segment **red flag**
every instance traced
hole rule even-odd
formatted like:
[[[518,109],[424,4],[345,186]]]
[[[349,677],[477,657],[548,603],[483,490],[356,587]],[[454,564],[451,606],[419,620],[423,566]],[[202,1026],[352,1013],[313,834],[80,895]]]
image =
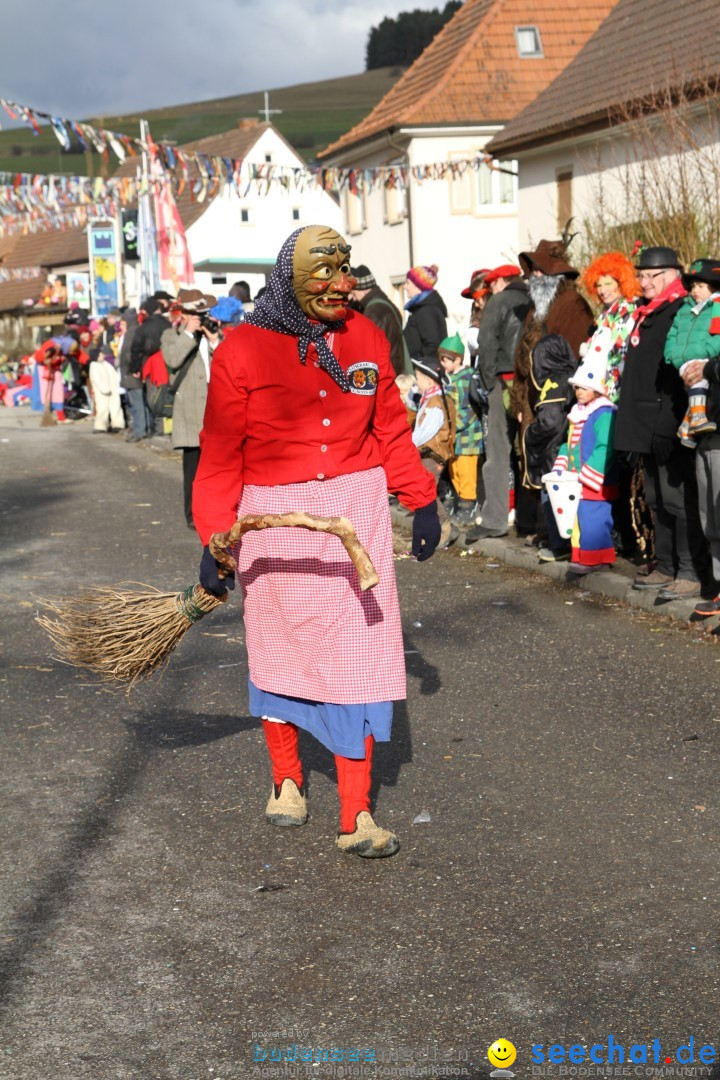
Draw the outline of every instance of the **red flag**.
[[[159,271],[161,279],[172,281],[176,293],[181,284],[194,284],[194,269],[188,247],[184,228],[172,192],[170,182],[157,161],[152,166]]]

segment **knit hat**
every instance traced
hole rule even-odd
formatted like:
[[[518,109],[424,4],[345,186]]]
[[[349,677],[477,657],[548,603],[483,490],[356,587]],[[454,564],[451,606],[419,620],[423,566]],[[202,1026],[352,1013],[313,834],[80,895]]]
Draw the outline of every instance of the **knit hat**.
[[[438,356],[440,357],[444,354],[455,358],[464,356],[465,348],[464,343],[459,333],[456,334],[443,340],[438,347]]]
[[[351,274],[356,280],[354,288],[360,290],[367,290],[377,285],[375,278],[367,266],[363,264],[356,267],[351,267]]]
[[[597,330],[592,338],[587,352],[582,362],[575,372],[568,381],[570,385],[592,390],[602,395],[606,394],[607,390],[608,367],[609,353],[612,346],[613,333],[611,327],[604,327]]]
[[[410,281],[414,284],[422,291],[428,291],[434,289],[438,276],[438,267],[434,264],[430,266],[416,266],[412,268],[407,272],[406,279]]]
[[[411,359],[413,368],[431,377],[441,386],[444,381],[444,374],[439,367],[437,361],[431,357],[420,357]]]

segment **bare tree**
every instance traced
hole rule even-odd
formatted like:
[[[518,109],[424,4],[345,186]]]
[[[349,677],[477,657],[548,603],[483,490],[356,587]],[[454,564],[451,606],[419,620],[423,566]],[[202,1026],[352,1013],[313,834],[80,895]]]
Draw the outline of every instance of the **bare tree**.
[[[582,253],[585,263],[604,250],[619,249],[629,253],[638,239],[648,246],[669,246],[675,249],[686,266],[695,258],[720,254],[720,89],[717,80],[707,78],[675,79],[663,90],[651,93],[641,101],[613,109],[611,124],[619,128],[612,163],[602,160],[603,143],[596,144],[595,159],[584,162],[596,178],[592,185],[594,209],[582,221]]]

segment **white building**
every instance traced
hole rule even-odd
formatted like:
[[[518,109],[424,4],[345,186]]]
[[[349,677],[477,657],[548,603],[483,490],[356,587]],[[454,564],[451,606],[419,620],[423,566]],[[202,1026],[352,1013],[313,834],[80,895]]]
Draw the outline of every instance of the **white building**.
[[[713,252],[682,251],[684,235],[691,247],[694,230],[684,227],[682,216],[705,210],[709,236],[716,235],[720,206],[720,118],[716,88],[720,74],[720,37],[708,30],[718,9],[717,0],[698,0],[689,19],[683,6],[667,0],[642,5],[635,0],[621,0],[567,68],[488,145],[498,160],[510,155],[518,161],[519,182],[518,201],[520,243],[523,248],[534,247],[541,238],[556,238],[570,217],[579,236],[572,249],[576,256],[593,254],[599,240],[630,253],[634,238],[657,244],[663,236],[678,237],[678,249],[686,259]]]
[[[459,295],[475,269],[516,260],[519,249],[515,163],[510,154],[500,162],[501,169],[492,170],[480,160],[488,142],[566,66],[612,8],[616,0],[536,0],[530,7],[526,0],[467,0],[422,54],[363,121],[321,153],[324,163],[362,171],[392,164],[408,168],[410,181],[405,188],[376,185],[369,191],[344,189],[341,196],[346,231],[353,246],[352,263],[367,263],[383,289],[402,306],[401,285],[410,266],[436,264],[439,268],[438,289],[448,305],[450,329],[467,325],[468,303]],[[414,179],[412,169],[426,164],[475,161],[475,168],[456,167],[455,175],[439,179]]]
[[[313,182],[303,184],[267,182],[272,174],[288,179],[287,169],[303,170],[305,162],[270,123],[242,120],[234,131],[208,137],[185,145],[184,150],[243,161],[238,192],[234,185],[226,185],[224,191],[202,203],[192,201],[187,186],[177,201],[195,271],[196,287],[222,296],[238,278],[247,281],[253,294],[265,283],[284,240],[296,228],[312,224],[325,224],[341,230],[342,216],[337,200]]]

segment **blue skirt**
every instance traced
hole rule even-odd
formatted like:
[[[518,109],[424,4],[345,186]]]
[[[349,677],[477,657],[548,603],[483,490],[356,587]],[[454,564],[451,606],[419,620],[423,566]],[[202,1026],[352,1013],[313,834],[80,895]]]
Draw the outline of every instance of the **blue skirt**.
[[[391,732],[393,707],[393,701],[374,702],[361,704],[339,704],[318,702],[276,694],[259,689],[249,678],[249,703],[251,715],[260,717],[265,716],[288,721],[308,732],[334,754],[350,758],[361,759],[365,758],[365,737],[370,734],[379,742],[389,741]]]

